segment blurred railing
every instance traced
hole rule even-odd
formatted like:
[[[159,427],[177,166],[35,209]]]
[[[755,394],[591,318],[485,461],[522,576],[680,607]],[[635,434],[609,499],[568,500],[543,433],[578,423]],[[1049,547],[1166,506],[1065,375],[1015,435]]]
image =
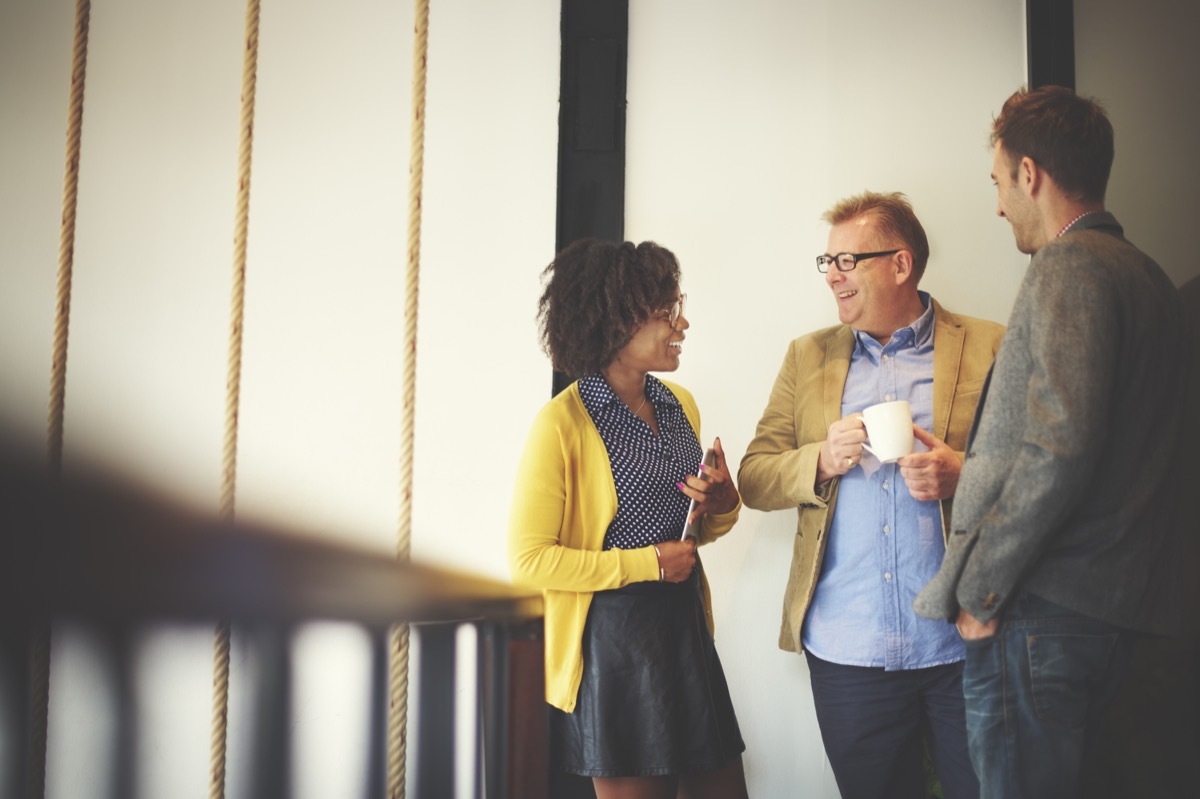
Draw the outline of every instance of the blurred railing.
[[[418,642],[411,680],[417,690],[414,755],[408,759],[417,797],[473,797],[535,799],[546,795],[546,741],[541,632],[542,600],[502,583],[398,561],[390,557],[250,524],[226,523],[100,476],[52,482],[25,461],[0,453],[0,798],[25,796],[30,748],[38,735],[30,727],[30,654],[38,637],[57,619],[83,622],[101,633],[111,664],[104,679],[115,708],[115,758],[108,785],[96,785],[95,797],[132,797],[135,763],[130,650],[137,630],[159,623],[230,622],[262,664],[252,688],[254,757],[249,759],[251,795],[258,799],[290,797],[291,752],[290,641],[298,626],[312,621],[352,621],[367,630],[372,640],[370,745],[365,795],[373,799],[385,796],[388,632],[396,623],[410,623]],[[455,786],[456,632],[463,623],[476,627],[479,641],[475,662],[478,738],[469,786]]]

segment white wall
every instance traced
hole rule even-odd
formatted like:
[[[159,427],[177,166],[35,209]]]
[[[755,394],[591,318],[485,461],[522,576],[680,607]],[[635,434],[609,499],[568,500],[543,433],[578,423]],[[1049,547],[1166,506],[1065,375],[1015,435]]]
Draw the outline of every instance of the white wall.
[[[1025,265],[995,208],[986,138],[992,114],[1025,77],[1022,0],[982,4],[745,0],[738,4],[659,0],[630,3],[626,237],[658,240],[681,256],[692,324],[679,378],[700,399],[706,436],[720,435],[735,465],[752,433],[788,340],[837,318],[811,261],[826,242],[819,214],[839,197],[866,189],[906,191],[929,230],[933,254],[924,286],[954,310],[1004,321]],[[263,4],[249,245],[237,511],[387,552],[394,547],[397,514],[412,15],[409,5],[370,0]],[[67,469],[93,457],[203,507],[215,508],[220,480],[244,12],[242,1],[109,0],[92,8],[66,413]],[[513,467],[529,420],[550,391],[550,369],[537,347],[534,315],[541,268],[553,256],[559,52],[558,0],[433,0],[430,42],[414,489],[414,557],[504,579],[505,525]],[[7,0],[0,7],[0,366],[0,422],[44,442],[74,2],[67,0]],[[803,660],[775,648],[794,517],[748,511],[733,534],[704,553],[715,594],[718,637],[748,746],[745,762],[753,796],[837,796],[817,735]],[[139,646],[144,756],[139,785],[145,796],[202,797],[207,791],[211,632],[207,630],[156,631]],[[321,627],[299,642],[297,746],[310,754],[299,776],[307,797],[350,793],[363,706],[362,641],[351,631]],[[102,738],[89,689],[90,640],[63,627],[54,641],[49,794],[86,796],[93,775],[87,745]],[[244,770],[246,731],[235,708],[231,718],[231,797]],[[1113,101],[1119,152],[1110,201],[1122,216],[1122,136],[1130,117]],[[1164,111],[1138,150],[1155,150],[1156,135],[1180,136]],[[234,704],[250,663],[234,648]],[[1171,204],[1195,212],[1196,201],[1172,195]]]
[[[772,0],[698,4],[677,0],[631,4],[628,108],[627,239],[656,239],[681,257],[691,325],[678,378],[701,404],[704,437],[720,436],[735,470],[764,406],[790,339],[838,320],[814,257],[825,250],[827,228],[819,218],[838,198],[867,189],[906,192],[927,229],[933,251],[923,286],[957,312],[1005,321],[1027,260],[1014,249],[1008,224],[996,217],[987,136],[993,112],[1024,79],[1024,3],[965,4],[951,0],[932,0],[918,4],[793,2]],[[733,533],[701,553],[713,588],[718,649],[730,681],[747,748],[745,759],[751,796],[837,797],[836,785],[821,747],[804,658],[777,649],[780,615],[796,520],[792,512],[763,513],[746,509]]]

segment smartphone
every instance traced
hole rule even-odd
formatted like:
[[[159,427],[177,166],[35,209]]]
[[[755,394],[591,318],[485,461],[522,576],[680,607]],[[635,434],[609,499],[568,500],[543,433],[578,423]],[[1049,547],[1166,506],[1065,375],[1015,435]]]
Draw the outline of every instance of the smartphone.
[[[685,520],[685,525],[679,540],[685,540],[690,536],[698,541],[700,532],[700,525],[701,519],[697,518],[693,523],[688,524],[686,519],[690,518],[695,509],[696,500],[692,499],[689,503]],[[708,448],[705,452],[702,462],[703,466],[708,467],[714,467],[716,463],[716,456],[714,448]],[[698,471],[698,476],[703,477],[704,472],[703,468]]]

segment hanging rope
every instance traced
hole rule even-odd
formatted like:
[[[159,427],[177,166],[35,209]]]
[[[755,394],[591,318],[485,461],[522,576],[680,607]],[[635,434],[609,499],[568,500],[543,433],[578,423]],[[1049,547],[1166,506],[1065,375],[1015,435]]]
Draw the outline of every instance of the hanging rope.
[[[412,484],[420,251],[421,203],[423,176],[426,70],[428,43],[429,0],[415,0],[412,107],[407,253],[403,389],[400,473],[401,498],[396,551],[398,561],[409,562],[411,555]],[[408,624],[398,624],[391,630],[390,691],[388,735],[387,786],[389,799],[404,799],[406,787],[406,736],[407,732],[409,628]]]
[[[244,311],[245,282],[254,115],[259,34],[260,0],[247,0],[238,171],[238,184],[235,223],[230,333],[227,373],[227,389],[222,481],[219,512],[222,519],[231,520],[234,515]],[[223,799],[225,787],[230,653],[230,625],[223,622],[217,625],[214,636],[213,702],[211,740],[210,799]]]
[[[78,182],[90,16],[90,0],[77,0],[68,115],[63,204],[60,235],[60,245],[48,420],[48,466],[52,480],[61,476],[62,460],[67,355],[74,254]],[[30,744],[27,763],[26,796],[30,799],[40,799],[44,796],[49,700],[50,660],[50,627],[48,621],[31,629]]]
[[[61,227],[56,310],[53,345],[49,419],[48,430],[50,471],[55,478],[61,474],[67,352],[75,237],[78,180],[91,0],[77,0],[67,134],[67,145]]]

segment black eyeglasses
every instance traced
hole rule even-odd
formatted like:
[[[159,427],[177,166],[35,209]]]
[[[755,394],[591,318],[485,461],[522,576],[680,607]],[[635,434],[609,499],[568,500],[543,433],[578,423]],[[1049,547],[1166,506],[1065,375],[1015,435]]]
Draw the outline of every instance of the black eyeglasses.
[[[844,252],[833,255],[823,254],[816,257],[817,270],[821,273],[827,273],[831,263],[835,265],[838,271],[847,272],[855,269],[858,262],[872,258],[899,253],[901,249],[857,254]]]

